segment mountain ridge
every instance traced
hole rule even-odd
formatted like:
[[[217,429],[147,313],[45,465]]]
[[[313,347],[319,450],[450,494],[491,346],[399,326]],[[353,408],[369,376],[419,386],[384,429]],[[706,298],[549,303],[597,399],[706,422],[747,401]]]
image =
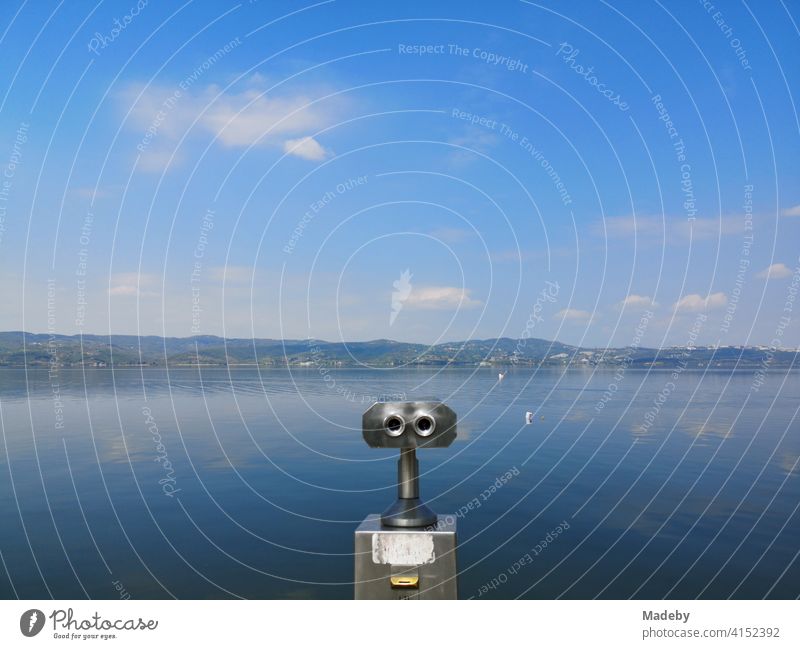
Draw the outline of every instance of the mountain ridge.
[[[506,337],[447,342],[430,345],[382,339],[368,341],[334,342],[316,339],[230,338],[211,335],[180,337],[142,336],[123,334],[57,334],[10,331],[0,333],[0,367],[64,367],[187,366],[196,365],[229,366],[245,365],[270,367],[293,366],[343,367],[446,366],[518,366],[703,367],[738,368],[777,367],[800,367],[797,350],[771,350],[765,347],[734,346],[649,348],[645,347],[611,348],[580,347],[539,338],[518,339]]]

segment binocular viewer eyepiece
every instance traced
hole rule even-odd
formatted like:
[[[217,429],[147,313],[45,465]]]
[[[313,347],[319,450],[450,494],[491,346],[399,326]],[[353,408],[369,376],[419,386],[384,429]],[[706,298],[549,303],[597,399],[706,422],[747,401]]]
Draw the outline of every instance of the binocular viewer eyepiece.
[[[441,448],[449,446],[456,439],[456,413],[439,400],[419,400],[421,401],[376,403],[364,413],[362,424],[364,438],[368,445],[375,448]]]
[[[419,499],[419,473],[416,448],[446,448],[456,439],[457,416],[455,412],[439,400],[431,399],[406,402],[381,402],[373,404],[363,415],[362,424],[363,437],[369,446],[375,448],[400,448],[400,458],[398,462],[398,499],[381,516],[381,521],[385,526],[402,527],[423,527],[437,523],[437,515]]]
[[[416,434],[426,438],[433,433],[435,429],[435,420],[426,414],[421,414],[414,420],[413,425]],[[398,437],[404,432],[406,423],[401,415],[393,414],[388,416],[384,422],[384,426],[388,435],[392,437]]]

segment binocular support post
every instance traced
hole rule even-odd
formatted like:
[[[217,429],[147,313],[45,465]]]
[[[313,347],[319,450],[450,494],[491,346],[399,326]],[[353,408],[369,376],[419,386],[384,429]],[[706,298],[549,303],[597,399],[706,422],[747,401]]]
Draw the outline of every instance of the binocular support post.
[[[392,527],[423,527],[434,525],[437,521],[437,515],[419,499],[419,467],[415,448],[401,448],[398,463],[398,498],[381,516],[381,521],[384,525]]]
[[[362,432],[365,442],[372,448],[399,450],[397,469],[397,499],[383,514],[370,514],[355,531],[354,594],[356,599],[409,600],[457,599],[457,545],[455,516],[438,516],[420,500],[420,475],[416,452],[417,448],[438,449],[449,447],[457,437],[457,417],[454,411],[437,399],[419,399],[414,401],[373,403],[362,417]]]

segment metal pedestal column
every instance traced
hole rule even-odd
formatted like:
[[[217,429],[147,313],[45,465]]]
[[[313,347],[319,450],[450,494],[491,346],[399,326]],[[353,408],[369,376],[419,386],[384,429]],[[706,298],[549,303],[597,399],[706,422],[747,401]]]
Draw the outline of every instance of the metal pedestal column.
[[[437,515],[419,499],[419,467],[415,448],[408,449],[401,449],[398,464],[398,498],[381,516],[381,521],[385,526],[406,528],[431,526],[437,523]]]

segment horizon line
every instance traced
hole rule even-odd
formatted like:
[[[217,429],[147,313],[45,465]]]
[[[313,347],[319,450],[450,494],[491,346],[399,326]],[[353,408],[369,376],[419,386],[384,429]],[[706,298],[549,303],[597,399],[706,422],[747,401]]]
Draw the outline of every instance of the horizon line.
[[[742,344],[671,345],[664,347],[630,346],[612,347],[582,346],[549,339],[532,337],[516,338],[509,336],[499,336],[487,338],[474,338],[433,343],[412,342],[385,338],[378,338],[366,340],[334,341],[318,338],[284,338],[225,336],[221,336],[217,334],[194,334],[187,336],[181,336],[154,334],[132,334],[124,333],[102,334],[80,332],[73,334],[68,334],[56,332],[43,332],[39,333],[21,330],[0,331],[0,335],[9,334],[18,334],[34,336],[92,337],[105,338],[116,336],[128,336],[138,338],[152,338],[188,340],[199,338],[217,338],[224,341],[231,340],[243,340],[250,341],[267,340],[279,342],[296,341],[315,341],[330,344],[361,344],[385,341],[391,343],[432,347],[477,342],[508,340],[512,341],[537,340],[552,344],[556,344],[580,350],[621,349],[659,350],[674,348],[705,348],[709,349],[728,348],[747,348],[772,349],[770,345],[756,343],[750,344]],[[790,350],[800,353],[800,347],[776,347],[775,350]]]

